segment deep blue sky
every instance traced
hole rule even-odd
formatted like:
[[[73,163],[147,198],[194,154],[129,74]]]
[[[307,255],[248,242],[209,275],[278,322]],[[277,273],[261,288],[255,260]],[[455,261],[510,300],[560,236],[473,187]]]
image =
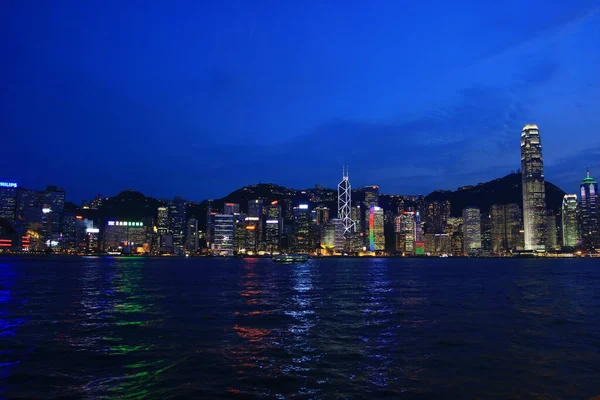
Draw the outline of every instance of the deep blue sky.
[[[191,200],[222,196],[243,185],[267,181],[298,188],[320,184],[334,188],[340,177],[342,164],[349,164],[352,186],[378,184],[385,193],[425,194],[437,188],[450,189],[499,177],[519,168],[520,130],[525,123],[538,123],[542,135],[547,179],[574,192],[588,165],[600,177],[600,7],[597,0],[557,1],[391,1],[223,1],[16,1],[4,2],[0,20],[0,111],[1,147],[0,180],[19,182],[23,186],[42,189],[47,184],[64,185],[69,200],[78,201],[96,194],[111,195],[129,187],[157,197],[181,195]]]

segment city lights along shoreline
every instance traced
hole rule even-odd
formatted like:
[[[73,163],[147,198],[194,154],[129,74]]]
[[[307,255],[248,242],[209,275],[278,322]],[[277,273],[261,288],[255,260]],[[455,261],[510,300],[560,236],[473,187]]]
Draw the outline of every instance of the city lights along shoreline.
[[[157,200],[133,191],[125,191],[113,197],[97,197],[79,206],[66,202],[65,190],[53,185],[41,191],[25,189],[13,181],[0,182],[0,252],[133,255],[180,255],[249,256],[294,253],[323,256],[340,255],[376,256],[503,256],[526,255],[560,257],[597,256],[600,248],[598,183],[587,170],[580,186],[579,196],[563,192],[545,180],[540,129],[534,124],[526,124],[521,131],[521,173],[473,187],[463,187],[452,193],[454,200],[450,200],[447,192],[437,191],[427,196],[380,195],[379,187],[374,185],[352,190],[348,166],[343,166],[341,179],[336,191],[322,187],[298,191],[273,185],[250,186],[233,193],[227,201],[190,202],[180,197],[169,200]],[[462,193],[472,193],[470,201],[485,193],[485,187],[502,184],[503,180],[513,182],[478,204],[466,203]],[[507,197],[519,183],[521,192]],[[518,174],[520,182],[513,181]]]

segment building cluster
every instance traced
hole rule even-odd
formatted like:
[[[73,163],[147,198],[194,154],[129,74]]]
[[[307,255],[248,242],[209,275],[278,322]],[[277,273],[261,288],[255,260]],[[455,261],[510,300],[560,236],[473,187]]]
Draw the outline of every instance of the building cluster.
[[[327,207],[336,199],[326,198],[328,189],[318,187],[303,194],[307,200],[296,201],[284,196],[279,200],[252,199],[242,206],[238,203],[225,203],[217,209],[209,205],[202,227],[195,215],[188,215],[188,202],[180,197],[162,201],[150,216],[139,218],[116,218],[98,212],[104,200],[99,195],[78,207],[65,209],[65,191],[50,185],[44,190],[27,190],[11,182],[0,182],[0,251],[130,254],[208,254],[225,256],[275,254],[284,252],[329,255],[365,255],[504,256],[528,252],[536,254],[567,253],[594,253],[600,250],[599,194],[597,181],[591,177],[589,171],[581,183],[579,194],[565,194],[560,212],[548,212],[546,205],[544,172],[540,134],[537,125],[525,125],[521,138],[522,204],[493,204],[487,210],[472,206],[464,208],[460,216],[452,215],[450,200],[425,200],[422,196],[399,202],[392,209],[383,210],[378,186],[368,186],[358,190],[365,196],[358,201],[354,199],[348,171],[344,169],[337,193],[337,209]]]

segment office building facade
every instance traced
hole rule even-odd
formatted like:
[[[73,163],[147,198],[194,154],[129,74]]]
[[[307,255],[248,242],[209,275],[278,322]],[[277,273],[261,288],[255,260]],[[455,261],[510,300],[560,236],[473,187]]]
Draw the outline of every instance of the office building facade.
[[[546,212],[545,183],[542,152],[542,147],[540,135],[537,125],[530,124],[524,126],[521,136],[521,159],[522,181],[523,207],[523,217],[525,250],[544,251],[546,247]]]
[[[563,199],[561,214],[562,222],[562,246],[566,249],[574,249],[579,245],[580,239],[578,222],[577,207],[578,207],[576,194],[566,194]]]

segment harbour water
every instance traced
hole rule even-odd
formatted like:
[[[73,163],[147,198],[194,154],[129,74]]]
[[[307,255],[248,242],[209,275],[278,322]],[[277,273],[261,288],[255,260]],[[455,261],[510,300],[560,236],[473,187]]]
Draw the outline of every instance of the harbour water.
[[[15,398],[205,398],[350,399],[419,398],[584,399],[600,394],[600,260],[476,259],[314,259],[302,264],[277,264],[268,259],[1,257],[0,262],[0,397]]]

